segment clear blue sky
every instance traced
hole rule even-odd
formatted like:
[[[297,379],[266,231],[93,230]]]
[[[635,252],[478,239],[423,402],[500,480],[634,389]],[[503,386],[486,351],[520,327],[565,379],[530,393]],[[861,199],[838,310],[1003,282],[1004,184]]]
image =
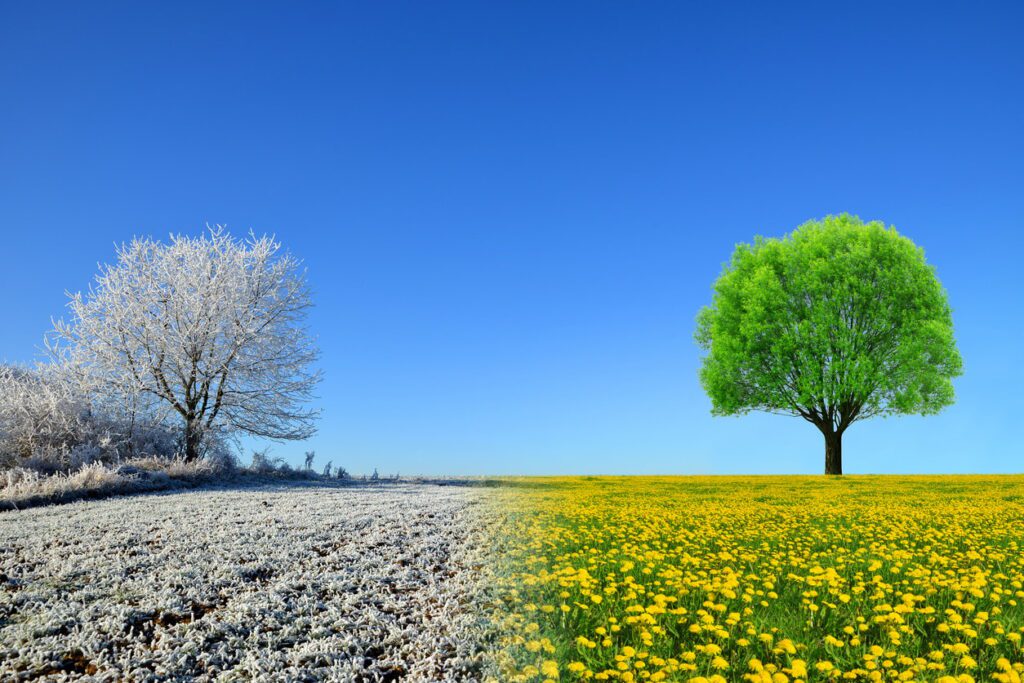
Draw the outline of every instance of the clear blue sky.
[[[275,453],[297,461],[306,447],[352,470],[412,473],[650,473],[821,472],[822,436],[803,420],[765,415],[713,419],[697,379],[698,351],[691,339],[695,315],[736,242],[788,231],[807,219],[845,211],[892,224],[923,246],[950,294],[966,373],[957,383],[958,404],[937,417],[873,420],[853,426],[843,445],[847,472],[991,472],[1024,470],[1021,437],[1024,334],[1020,242],[1024,226],[1024,8],[1021,3],[648,3],[540,2],[182,3],[3,3],[0,7],[0,293],[0,360],[32,360],[52,316],[62,315],[66,291],[87,288],[97,262],[112,259],[113,244],[137,235],[199,230],[207,222],[274,233],[307,264],[318,304],[311,321],[323,349],[322,427],[311,443],[276,446]]]

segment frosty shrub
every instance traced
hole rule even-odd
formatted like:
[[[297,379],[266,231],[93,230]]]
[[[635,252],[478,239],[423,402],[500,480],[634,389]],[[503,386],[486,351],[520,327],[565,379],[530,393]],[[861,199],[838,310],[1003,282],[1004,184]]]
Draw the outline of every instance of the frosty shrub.
[[[239,464],[238,459],[233,450],[226,445],[210,450],[203,460],[208,463],[217,471],[226,474],[235,473],[239,468]]]
[[[271,458],[269,455],[269,447],[264,449],[252,452],[252,460],[249,469],[252,472],[262,474],[269,474],[284,470],[285,462],[280,458]]]
[[[0,466],[12,467],[35,458],[40,460],[68,458],[71,450],[80,445],[85,439],[87,432],[91,432],[89,404],[57,373],[52,372],[44,366],[38,369],[0,366]]]
[[[0,468],[25,467],[42,473],[69,472],[93,463],[109,463],[140,456],[171,458],[180,450],[180,440],[174,429],[159,418],[159,413],[139,414],[118,397],[97,392],[85,382],[82,374],[69,364],[56,362],[27,367],[0,366]],[[211,438],[210,449],[224,450],[224,445]]]

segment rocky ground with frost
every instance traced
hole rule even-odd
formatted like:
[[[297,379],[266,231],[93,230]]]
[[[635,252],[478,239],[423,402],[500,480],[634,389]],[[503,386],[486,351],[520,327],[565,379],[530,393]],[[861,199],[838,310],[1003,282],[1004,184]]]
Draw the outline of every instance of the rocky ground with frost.
[[[482,679],[484,618],[478,605],[487,581],[477,553],[485,488],[423,484],[354,487],[286,486],[240,489],[206,489],[112,499],[0,513],[0,681],[470,681]]]

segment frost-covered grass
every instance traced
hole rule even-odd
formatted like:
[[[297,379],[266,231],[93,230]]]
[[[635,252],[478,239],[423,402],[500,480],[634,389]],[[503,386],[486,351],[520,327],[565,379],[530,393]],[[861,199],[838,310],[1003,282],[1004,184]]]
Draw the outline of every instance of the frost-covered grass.
[[[406,681],[481,680],[486,616],[478,609],[488,582],[479,551],[484,518],[479,513],[488,488],[401,483],[387,486],[328,486],[301,484],[252,488],[195,490],[85,502],[0,513],[0,680],[221,681]]]

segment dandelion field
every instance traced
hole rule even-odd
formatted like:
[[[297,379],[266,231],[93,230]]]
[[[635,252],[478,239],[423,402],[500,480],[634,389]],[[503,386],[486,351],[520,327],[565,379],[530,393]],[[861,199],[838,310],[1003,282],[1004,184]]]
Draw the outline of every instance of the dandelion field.
[[[500,624],[504,634],[499,663],[501,681],[595,680],[634,681],[823,681],[827,680],[982,681],[1019,682],[1024,673],[1024,477],[853,477],[834,479],[803,477],[587,477],[515,480],[498,496]]]

